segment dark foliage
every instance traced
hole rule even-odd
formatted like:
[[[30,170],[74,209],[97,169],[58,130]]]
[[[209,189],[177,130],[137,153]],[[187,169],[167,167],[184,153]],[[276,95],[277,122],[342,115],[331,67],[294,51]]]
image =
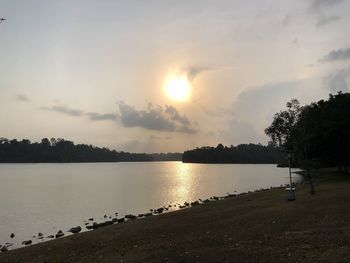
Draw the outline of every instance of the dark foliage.
[[[153,158],[153,161],[181,161],[182,159],[182,153],[150,153],[152,154],[148,154]]]
[[[273,145],[264,146],[260,144],[243,144],[235,146],[226,147],[220,144],[216,147],[204,147],[193,149],[194,150],[185,151],[182,158],[183,162],[204,163],[238,163],[243,164],[247,163],[254,164],[275,164],[285,157],[283,153],[279,152]]]
[[[298,157],[300,166],[310,166],[315,165],[329,166],[337,165],[341,168],[344,167],[346,172],[350,163],[350,93],[339,93],[335,95],[330,95],[328,100],[322,100],[302,107],[294,100],[287,105],[288,109],[275,114],[273,122],[265,131],[271,138],[275,144],[289,151],[295,152]],[[295,107],[288,107],[293,101]]]
[[[4,138],[0,138],[0,163],[32,163],[45,162],[43,163],[55,162],[59,163],[66,162],[107,162],[130,161],[153,161],[153,157],[143,153],[137,153],[119,152],[105,148],[101,148],[90,145],[80,144],[75,145],[72,141],[61,139],[57,139],[53,138],[50,140],[46,138],[42,139],[40,143],[32,143],[26,139],[19,141],[15,139],[11,140]]]

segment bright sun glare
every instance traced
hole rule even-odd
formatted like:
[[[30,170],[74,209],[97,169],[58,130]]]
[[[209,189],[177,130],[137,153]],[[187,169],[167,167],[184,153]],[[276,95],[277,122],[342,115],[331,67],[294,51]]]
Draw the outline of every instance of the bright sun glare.
[[[187,74],[183,74],[171,73],[167,78],[165,85],[165,89],[167,96],[168,96],[172,99],[178,101],[185,101],[189,99],[191,94],[191,85],[186,75]]]

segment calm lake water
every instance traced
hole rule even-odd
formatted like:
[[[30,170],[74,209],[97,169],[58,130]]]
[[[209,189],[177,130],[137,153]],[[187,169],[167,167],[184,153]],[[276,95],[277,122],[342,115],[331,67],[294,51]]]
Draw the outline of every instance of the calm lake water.
[[[228,193],[239,193],[288,183],[288,169],[278,168],[274,165],[206,164],[192,164],[177,162],[149,162],[147,163],[96,163],[52,164],[0,164],[0,245],[6,242],[15,243],[11,248],[18,247],[23,240],[31,239],[38,243],[39,241],[31,237],[41,232],[46,236],[57,233],[58,230],[66,231],[71,227],[80,225],[84,229],[84,224],[91,216],[98,222],[104,221],[104,215],[113,215],[118,211],[120,217],[126,214],[135,214],[147,212],[152,208],[156,208],[168,205],[194,201],[200,198],[204,199],[214,196],[222,196]],[[16,237],[11,240],[10,233],[15,233]],[[293,175],[295,180],[299,180],[297,175]]]

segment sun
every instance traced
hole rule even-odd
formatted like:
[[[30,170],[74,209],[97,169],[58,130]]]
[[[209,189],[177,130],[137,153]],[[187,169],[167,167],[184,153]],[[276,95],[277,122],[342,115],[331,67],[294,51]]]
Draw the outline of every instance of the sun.
[[[190,99],[191,95],[191,85],[188,79],[186,74],[182,73],[180,74],[172,72],[173,73],[170,73],[166,79],[165,84],[165,92],[167,96],[174,100],[179,101],[187,101]]]

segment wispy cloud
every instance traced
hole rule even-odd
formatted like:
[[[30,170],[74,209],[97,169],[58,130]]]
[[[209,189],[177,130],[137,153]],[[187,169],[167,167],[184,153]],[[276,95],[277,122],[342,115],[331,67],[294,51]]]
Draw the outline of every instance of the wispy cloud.
[[[48,107],[47,106],[39,108],[42,110],[54,112],[70,116],[77,117],[88,117],[89,120],[94,121],[117,121],[118,119],[118,115],[113,113],[106,113],[90,112],[86,112],[80,109],[74,108],[72,108],[66,105],[56,105]]]
[[[51,111],[61,113],[66,115],[75,116],[81,116],[85,113],[83,111],[78,109],[70,108],[67,106],[53,106],[49,107],[41,107],[40,109],[48,111]]]
[[[191,80],[195,79],[198,76],[204,72],[212,70],[214,70],[214,68],[206,66],[191,66],[189,67],[184,69],[184,70],[187,74],[187,77]]]
[[[321,16],[318,16],[316,24],[316,27],[319,27],[324,26],[328,24],[336,21],[342,18],[336,15],[329,16],[323,15],[319,15]]]
[[[115,121],[118,119],[118,115],[117,114],[109,113],[102,114],[95,112],[89,112],[85,114],[89,117],[89,119],[92,121],[102,121],[106,120]]]
[[[320,27],[324,26],[341,19],[341,17],[337,15],[329,15],[328,12],[335,6],[347,1],[348,0],[312,0],[309,5],[307,9],[310,14],[316,17],[316,27]]]
[[[335,93],[340,91],[345,92],[349,92],[349,86],[348,84],[350,80],[350,67],[347,67],[336,71],[328,76],[324,79],[325,85],[326,88],[330,91]]]
[[[207,72],[220,70],[226,68],[224,67],[217,66],[199,65],[192,65],[190,66],[181,68],[179,71],[179,73],[183,73],[187,75],[187,78],[191,81],[192,81],[204,73]]]
[[[183,125],[181,126],[177,129],[177,132],[183,133],[194,134],[198,132],[198,130],[190,127],[188,126]]]
[[[30,100],[26,95],[22,94],[17,94],[16,96],[16,100],[19,101],[26,102],[30,102]]]
[[[309,6],[309,10],[312,11],[321,11],[319,10],[329,8],[331,7],[346,1],[347,0],[312,0]]]
[[[322,62],[328,62],[339,61],[343,61],[349,59],[350,59],[350,48],[346,48],[344,49],[339,49],[330,51],[330,52],[321,59],[319,60]]]

